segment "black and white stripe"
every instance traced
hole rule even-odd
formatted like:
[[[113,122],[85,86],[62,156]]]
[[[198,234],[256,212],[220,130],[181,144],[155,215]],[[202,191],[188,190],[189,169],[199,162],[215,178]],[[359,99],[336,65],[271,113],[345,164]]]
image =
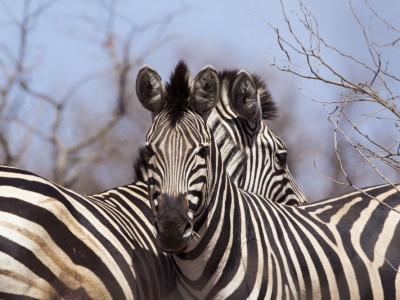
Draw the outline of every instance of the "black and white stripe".
[[[23,296],[39,299],[65,298],[70,299],[164,299],[171,291],[174,280],[174,272],[169,257],[156,248],[152,230],[152,217],[147,198],[147,186],[142,183],[120,187],[92,197],[84,197],[28,172],[8,167],[0,167],[0,298]]]
[[[197,101],[197,97],[182,100],[184,104],[170,101],[170,94],[164,99],[166,107],[155,115],[153,123],[146,139],[147,146],[152,149],[154,158],[148,162],[149,171],[161,173],[154,188],[158,191],[157,200],[160,204],[155,215],[155,224],[157,228],[157,242],[161,248],[171,253],[178,275],[178,287],[184,298],[213,299],[279,299],[283,298],[298,299],[320,298],[329,299],[400,299],[400,185],[374,187],[340,197],[302,206],[286,206],[238,188],[226,171],[218,145],[220,141],[215,139],[203,118],[208,114],[207,110],[194,109],[190,101]],[[193,221],[188,215],[189,166],[196,156],[194,149],[205,147],[205,164],[194,165],[198,173],[207,174],[198,181],[204,192]],[[191,90],[201,89],[202,101],[216,102],[214,90],[207,99],[207,85],[203,82],[210,80],[212,84],[217,79],[215,70],[209,67],[199,73]],[[171,148],[180,138],[186,142],[185,149],[193,149],[176,155],[181,158],[181,163],[175,162],[166,150]],[[174,196],[164,191],[163,183],[168,181],[165,176],[186,182],[175,183]],[[179,110],[179,119],[172,124],[166,121],[174,118]],[[197,234],[187,235],[188,229]]]

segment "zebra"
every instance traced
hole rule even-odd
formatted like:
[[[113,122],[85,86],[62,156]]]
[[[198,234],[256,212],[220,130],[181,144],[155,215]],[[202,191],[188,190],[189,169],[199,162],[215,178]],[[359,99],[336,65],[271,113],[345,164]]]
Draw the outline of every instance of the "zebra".
[[[152,231],[153,227],[152,222],[153,217],[148,200],[146,178],[142,177],[140,167],[136,171],[136,179],[134,183],[112,189],[96,195],[83,196],[44,179],[32,173],[15,168],[0,166],[0,298],[6,298],[22,295],[33,298],[72,298],[165,299],[166,295],[174,295],[175,272],[172,259],[158,248]],[[238,147],[246,133],[239,132],[245,127],[235,128],[240,123],[240,115],[235,122],[218,123],[220,111],[213,109],[209,116],[216,135],[226,132],[236,132],[220,142],[226,168],[231,172],[230,176],[234,181],[244,177],[247,155]],[[296,197],[291,191],[296,190],[288,188],[285,193],[290,198]],[[230,107],[230,102],[224,99],[225,111]],[[269,103],[269,107],[273,107],[272,100],[260,97]],[[263,147],[266,145],[253,143],[250,147]],[[242,138],[232,142],[237,135]],[[270,155],[275,152],[261,152]],[[180,67],[186,68],[183,62]]]
[[[171,82],[165,89],[156,72],[146,66],[139,71],[137,86],[138,97],[143,106],[153,113],[153,122],[146,136],[146,161],[148,194],[154,216],[154,230],[158,246],[166,253],[170,253],[176,268],[178,289],[184,299],[196,298],[201,299],[312,299],[316,298],[335,299],[400,299],[400,185],[374,187],[340,197],[300,206],[286,206],[238,188],[227,173],[221,158],[220,148],[205,119],[218,98],[218,73],[209,65],[195,77],[189,95],[181,91],[188,88],[185,74],[179,74],[178,69],[172,77]]]
[[[21,296],[38,299],[163,299],[172,291],[175,280],[175,273],[170,258],[155,247],[155,240],[152,233],[151,212],[148,205],[146,185],[140,182],[110,190],[98,195],[85,197],[26,171],[15,168],[0,166],[0,298],[5,299]]]
[[[238,187],[247,191],[256,193],[265,197],[272,199],[276,202],[291,205],[299,205],[307,203],[307,199],[296,183],[287,166],[287,148],[282,139],[273,133],[263,121],[273,119],[277,113],[277,109],[265,85],[256,74],[251,75],[243,70],[226,70],[218,73],[220,84],[220,98],[207,120],[214,136],[218,138],[219,134],[225,135],[227,131],[241,151],[247,155],[246,163],[240,177],[236,181]]]

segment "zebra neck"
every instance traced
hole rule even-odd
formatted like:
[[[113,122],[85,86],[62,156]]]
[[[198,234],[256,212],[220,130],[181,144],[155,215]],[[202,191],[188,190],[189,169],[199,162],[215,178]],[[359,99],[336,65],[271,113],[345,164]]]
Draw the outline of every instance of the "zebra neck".
[[[188,298],[223,298],[231,293],[238,281],[233,279],[248,277],[249,269],[257,270],[257,254],[259,249],[254,237],[254,233],[249,234],[249,217],[254,218],[249,211],[249,201],[261,201],[256,197],[248,199],[252,196],[241,190],[230,180],[229,176],[218,176],[219,180],[208,207],[208,217],[190,243],[187,251],[183,254],[173,256],[178,276],[178,286],[181,294]],[[266,205],[273,207],[277,204],[267,202]],[[262,276],[262,271],[250,276]]]

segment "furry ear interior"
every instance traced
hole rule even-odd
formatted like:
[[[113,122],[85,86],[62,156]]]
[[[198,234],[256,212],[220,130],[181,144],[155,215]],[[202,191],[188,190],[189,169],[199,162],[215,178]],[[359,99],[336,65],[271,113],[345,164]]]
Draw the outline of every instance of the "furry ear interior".
[[[154,114],[156,114],[161,111],[164,106],[165,90],[163,83],[159,75],[149,66],[145,65],[140,70],[137,76],[136,83],[136,92],[139,100],[144,107],[149,110]]]
[[[262,114],[261,106],[259,96],[257,92],[257,88],[255,83],[251,76],[245,71],[241,70],[237,74],[232,86],[231,95],[231,101],[233,109],[237,112],[239,116],[251,122],[255,122],[261,120]]]
[[[220,93],[220,89],[219,78],[217,73],[214,68],[210,66],[204,67],[195,78],[193,82],[189,100],[189,104],[190,108],[206,118],[211,110],[217,103]]]

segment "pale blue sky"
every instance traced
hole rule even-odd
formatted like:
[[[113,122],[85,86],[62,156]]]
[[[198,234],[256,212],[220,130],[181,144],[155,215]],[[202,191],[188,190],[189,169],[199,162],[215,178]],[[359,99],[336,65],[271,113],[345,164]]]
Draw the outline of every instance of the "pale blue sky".
[[[279,1],[255,0],[238,1],[226,0],[178,1],[137,1],[117,0],[116,13],[120,16],[114,24],[115,30],[125,36],[127,30],[133,23],[140,27],[147,23],[164,17],[173,12],[177,12],[176,16],[165,26],[154,28],[136,36],[133,44],[132,55],[138,55],[146,45],[167,37],[169,41],[162,47],[148,55],[143,62],[150,65],[166,80],[179,59],[184,58],[195,75],[205,64],[211,64],[218,68],[244,68],[251,72],[260,73],[266,81],[279,107],[281,115],[297,114],[301,123],[296,132],[285,133],[291,155],[296,155],[297,145],[290,144],[290,135],[300,135],[305,144],[309,143],[316,129],[330,127],[324,107],[305,98],[295,85],[292,78],[269,66],[265,59],[266,54],[270,59],[276,55],[278,47],[276,37],[266,22],[270,22],[279,29],[281,33],[287,34],[287,28],[283,20]],[[28,79],[39,89],[62,95],[71,84],[88,74],[107,68],[109,61],[104,50],[95,42],[105,40],[97,24],[107,24],[107,15],[105,9],[94,0],[84,1],[58,0],[35,25],[35,33],[28,38],[31,46],[27,62],[35,66],[34,72]],[[310,9],[318,20],[320,33],[326,41],[346,52],[357,57],[369,61],[369,56],[360,30],[351,14],[348,1],[342,0],[331,1],[305,0],[304,2]],[[6,45],[12,49],[17,46],[18,36],[12,24],[12,20],[21,16],[21,1],[3,0],[0,4],[0,45]],[[328,100],[340,94],[335,88],[313,81],[302,80],[294,78],[305,91],[322,100]],[[378,12],[395,25],[399,26],[400,0],[379,1],[375,0],[370,2]],[[79,93],[86,98],[95,98],[99,95],[113,97],[113,90],[105,77],[103,85],[90,85]],[[362,78],[363,72],[344,62],[340,57],[328,56],[335,68],[347,74]],[[331,144],[321,143],[315,152],[304,158],[307,170],[317,176],[313,165]],[[368,25],[368,14],[363,1],[353,1],[355,9]],[[389,46],[386,53],[391,59],[391,68],[400,68],[398,56]],[[392,37],[379,26],[374,29],[377,39],[388,40]],[[302,188],[312,186],[315,179],[311,176],[298,179]],[[306,38],[304,30],[294,23],[294,29],[300,38]],[[285,1],[288,15],[292,16],[293,1]],[[289,107],[284,107],[282,103],[285,98],[294,98]],[[44,1],[31,1],[32,7]],[[7,59],[0,54],[0,62]],[[323,185],[319,194],[323,195]],[[114,1],[102,1],[109,4]],[[93,115],[97,114],[94,106]]]

